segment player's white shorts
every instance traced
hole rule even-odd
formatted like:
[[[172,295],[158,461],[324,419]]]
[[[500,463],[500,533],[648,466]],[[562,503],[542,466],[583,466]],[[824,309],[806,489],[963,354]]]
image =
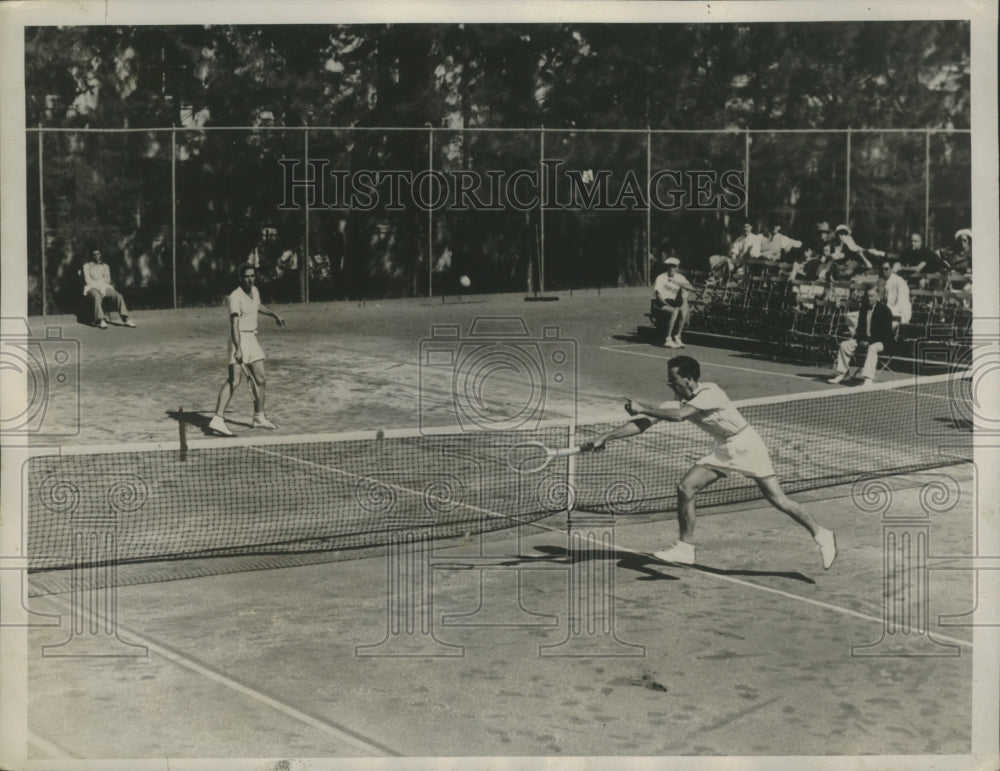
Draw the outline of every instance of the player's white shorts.
[[[255,332],[251,332],[241,331],[241,345],[244,364],[249,364],[266,359],[265,355],[259,343]],[[233,365],[237,364],[235,357],[235,348],[230,337],[229,344],[229,364]]]
[[[696,465],[706,466],[719,471],[726,475],[736,472],[750,478],[764,478],[776,475],[768,451],[762,439],[752,426],[747,425],[744,429],[724,441],[716,443],[711,453],[697,461]]]

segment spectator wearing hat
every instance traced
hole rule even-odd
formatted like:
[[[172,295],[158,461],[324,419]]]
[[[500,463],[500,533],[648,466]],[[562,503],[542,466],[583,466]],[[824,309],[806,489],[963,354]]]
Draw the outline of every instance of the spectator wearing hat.
[[[104,311],[104,301],[109,299],[113,302],[122,322],[125,326],[133,328],[137,325],[130,321],[124,298],[112,287],[109,266],[103,262],[102,254],[99,249],[94,249],[91,254],[91,260],[84,264],[82,271],[85,285],[82,293],[93,300],[93,325],[103,329],[107,329],[107,318]]]
[[[950,266],[953,271],[967,274],[972,272],[972,233],[971,229],[965,228],[955,232],[955,241],[956,247],[953,258]]]
[[[807,246],[807,251],[812,258],[822,261],[830,253],[833,234],[828,223],[822,220],[816,224],[812,238],[810,242]]]
[[[677,269],[681,262],[675,257],[670,257],[664,261],[664,270],[654,281],[654,296],[651,309],[653,317],[657,324],[658,329],[662,329],[665,335],[662,345],[665,347],[678,348],[684,347],[681,336],[689,311],[687,297],[695,288]]]
[[[873,267],[868,257],[880,258],[885,256],[885,252],[872,248],[863,248],[854,239],[850,227],[842,223],[835,228],[831,245],[832,268],[831,273],[834,278],[850,278]]]

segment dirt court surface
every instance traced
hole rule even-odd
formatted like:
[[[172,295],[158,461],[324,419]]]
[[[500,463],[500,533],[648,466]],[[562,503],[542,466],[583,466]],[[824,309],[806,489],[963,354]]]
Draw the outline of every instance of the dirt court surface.
[[[762,502],[717,509],[698,520],[698,565],[668,566],[643,554],[675,539],[674,515],[600,523],[555,516],[518,534],[435,543],[429,550],[261,570],[235,567],[191,579],[182,565],[117,589],[118,636],[79,635],[98,655],[69,659],[50,653],[69,636],[76,595],[37,584],[25,603],[60,623],[29,629],[27,655],[29,758],[338,758],[384,756],[576,756],[965,755],[971,750],[973,648],[965,614],[977,604],[971,572],[927,570],[926,603],[913,605],[908,567],[899,584],[886,583],[886,522],[858,508],[850,484],[795,496],[838,536],[839,561],[825,572],[809,535]],[[525,302],[521,295],[280,307],[287,329],[262,318],[260,340],[268,356],[269,414],[284,435],[455,424],[454,371],[425,365],[434,325],[459,325],[444,347],[468,346],[474,318],[523,318],[534,351],[562,351],[557,370],[545,364],[540,387],[501,372],[486,385],[487,402],[543,397],[544,417],[597,416],[620,410],[622,393],[652,401],[666,399],[665,360],[674,353],[636,339],[649,298],[646,289],[562,294],[556,302]],[[134,313],[138,328],[91,329],[66,318],[31,319],[35,336],[55,323],[80,344],[80,429],[62,441],[69,446],[178,441],[177,409],[183,407],[189,437],[203,435],[225,372],[226,315],[220,308]],[[928,529],[934,568],[974,552],[973,467],[966,463],[886,480],[894,511],[920,516],[933,484],[956,491],[948,507],[938,506]],[[703,362],[705,375],[739,399],[825,389],[826,369],[783,363],[721,348],[691,334],[686,351]],[[250,396],[244,387],[234,398],[229,423],[240,436],[249,436]],[[49,424],[71,430],[76,406],[71,398],[53,404]],[[886,626],[885,613],[918,606],[927,614],[903,627]],[[872,760],[880,768],[907,768],[901,763]],[[126,657],[100,655],[106,644]],[[932,635],[909,633],[924,623]]]
[[[541,356],[543,380],[528,387],[519,371],[489,373],[485,398],[519,405],[535,397],[542,400],[540,417],[567,418],[576,407],[581,418],[620,409],[622,394],[658,401],[669,398],[664,361],[679,352],[636,341],[636,327],[647,325],[648,291],[643,288],[566,293],[554,302],[526,302],[522,295],[386,301],[275,306],[288,323],[280,330],[271,319],[261,316],[259,338],[267,356],[268,413],[284,435],[458,423],[451,399],[454,369],[429,365],[425,352],[446,349],[469,351],[476,341],[473,322],[490,331],[524,328],[532,356]],[[181,407],[195,423],[195,436],[207,425],[226,372],[228,330],[225,307],[133,313],[136,330],[114,325],[105,331],[77,323],[71,316],[30,319],[33,335],[43,337],[47,326],[60,326],[65,340],[79,342],[80,421],[77,431],[72,392],[53,400],[46,424],[56,426],[70,444],[111,444],[136,441],[171,441],[177,438],[177,421],[171,416]],[[687,352],[706,364],[705,375],[740,399],[820,389],[827,369],[783,363],[703,345],[710,338],[689,335]],[[238,434],[250,433],[251,397],[245,385],[236,392],[227,417]],[[566,351],[567,360],[558,367],[545,357],[556,348]],[[434,329],[458,325],[438,345]]]

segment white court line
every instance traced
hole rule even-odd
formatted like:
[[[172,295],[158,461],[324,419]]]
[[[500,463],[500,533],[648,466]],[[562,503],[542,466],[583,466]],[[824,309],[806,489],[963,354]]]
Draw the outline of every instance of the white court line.
[[[783,378],[812,380],[812,378],[800,375],[790,374],[774,371],[729,365],[719,364],[707,361],[699,361],[702,367],[715,367],[733,369],[743,371],[760,373]],[[665,361],[670,357],[660,355],[631,350],[625,346],[618,347],[608,346],[600,346],[598,350],[603,350],[611,352],[625,354],[654,358]]]
[[[847,615],[883,625],[885,620],[864,613],[840,606],[777,589],[746,581],[710,570],[702,570],[696,565],[690,567],[703,575],[712,576],[731,583],[767,592]],[[937,639],[954,643],[972,649],[973,643],[941,634],[935,633],[931,636]],[[615,549],[645,557],[652,556],[646,553],[615,544]]]
[[[26,731],[26,743],[36,748],[46,755],[48,759],[60,759],[62,760],[78,758],[62,748],[43,738],[33,731]],[[37,760],[33,757],[32,760]]]
[[[191,671],[209,680],[242,694],[267,706],[293,719],[310,726],[355,748],[364,754],[376,757],[399,756],[397,752],[353,733],[348,729],[320,720],[278,700],[229,678],[225,675],[156,643],[132,629],[119,624],[117,628],[131,641],[136,641],[146,646],[148,650],[171,662]],[[65,614],[71,614],[71,608],[59,599],[51,596],[50,601],[64,610]],[[38,746],[47,752],[51,749],[55,751],[54,745],[47,743]],[[99,619],[92,610],[86,609],[85,613],[92,619]]]
[[[883,619],[840,606],[747,581],[709,571],[698,570],[701,574],[714,576],[731,583],[766,592],[879,624],[885,624]],[[373,479],[352,472],[267,450],[258,451],[326,471],[362,479]],[[972,643],[941,634],[934,634],[937,639],[954,643],[961,646],[972,648]],[[464,507],[490,516],[508,518],[503,515],[469,504],[458,504]],[[616,544],[615,549],[644,557],[652,557],[649,553],[635,550]],[[533,526],[555,533],[563,533],[562,529],[553,527],[534,521]],[[421,494],[414,490],[384,482],[388,486],[409,494]],[[604,544],[600,537],[587,535],[585,539],[603,548]]]

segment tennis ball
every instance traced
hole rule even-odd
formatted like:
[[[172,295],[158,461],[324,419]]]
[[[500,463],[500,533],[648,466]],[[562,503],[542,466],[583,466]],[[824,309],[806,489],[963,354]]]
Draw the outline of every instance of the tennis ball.
[[[467,275],[462,275],[459,280],[459,283],[464,287],[468,287],[471,285],[471,281]]]

